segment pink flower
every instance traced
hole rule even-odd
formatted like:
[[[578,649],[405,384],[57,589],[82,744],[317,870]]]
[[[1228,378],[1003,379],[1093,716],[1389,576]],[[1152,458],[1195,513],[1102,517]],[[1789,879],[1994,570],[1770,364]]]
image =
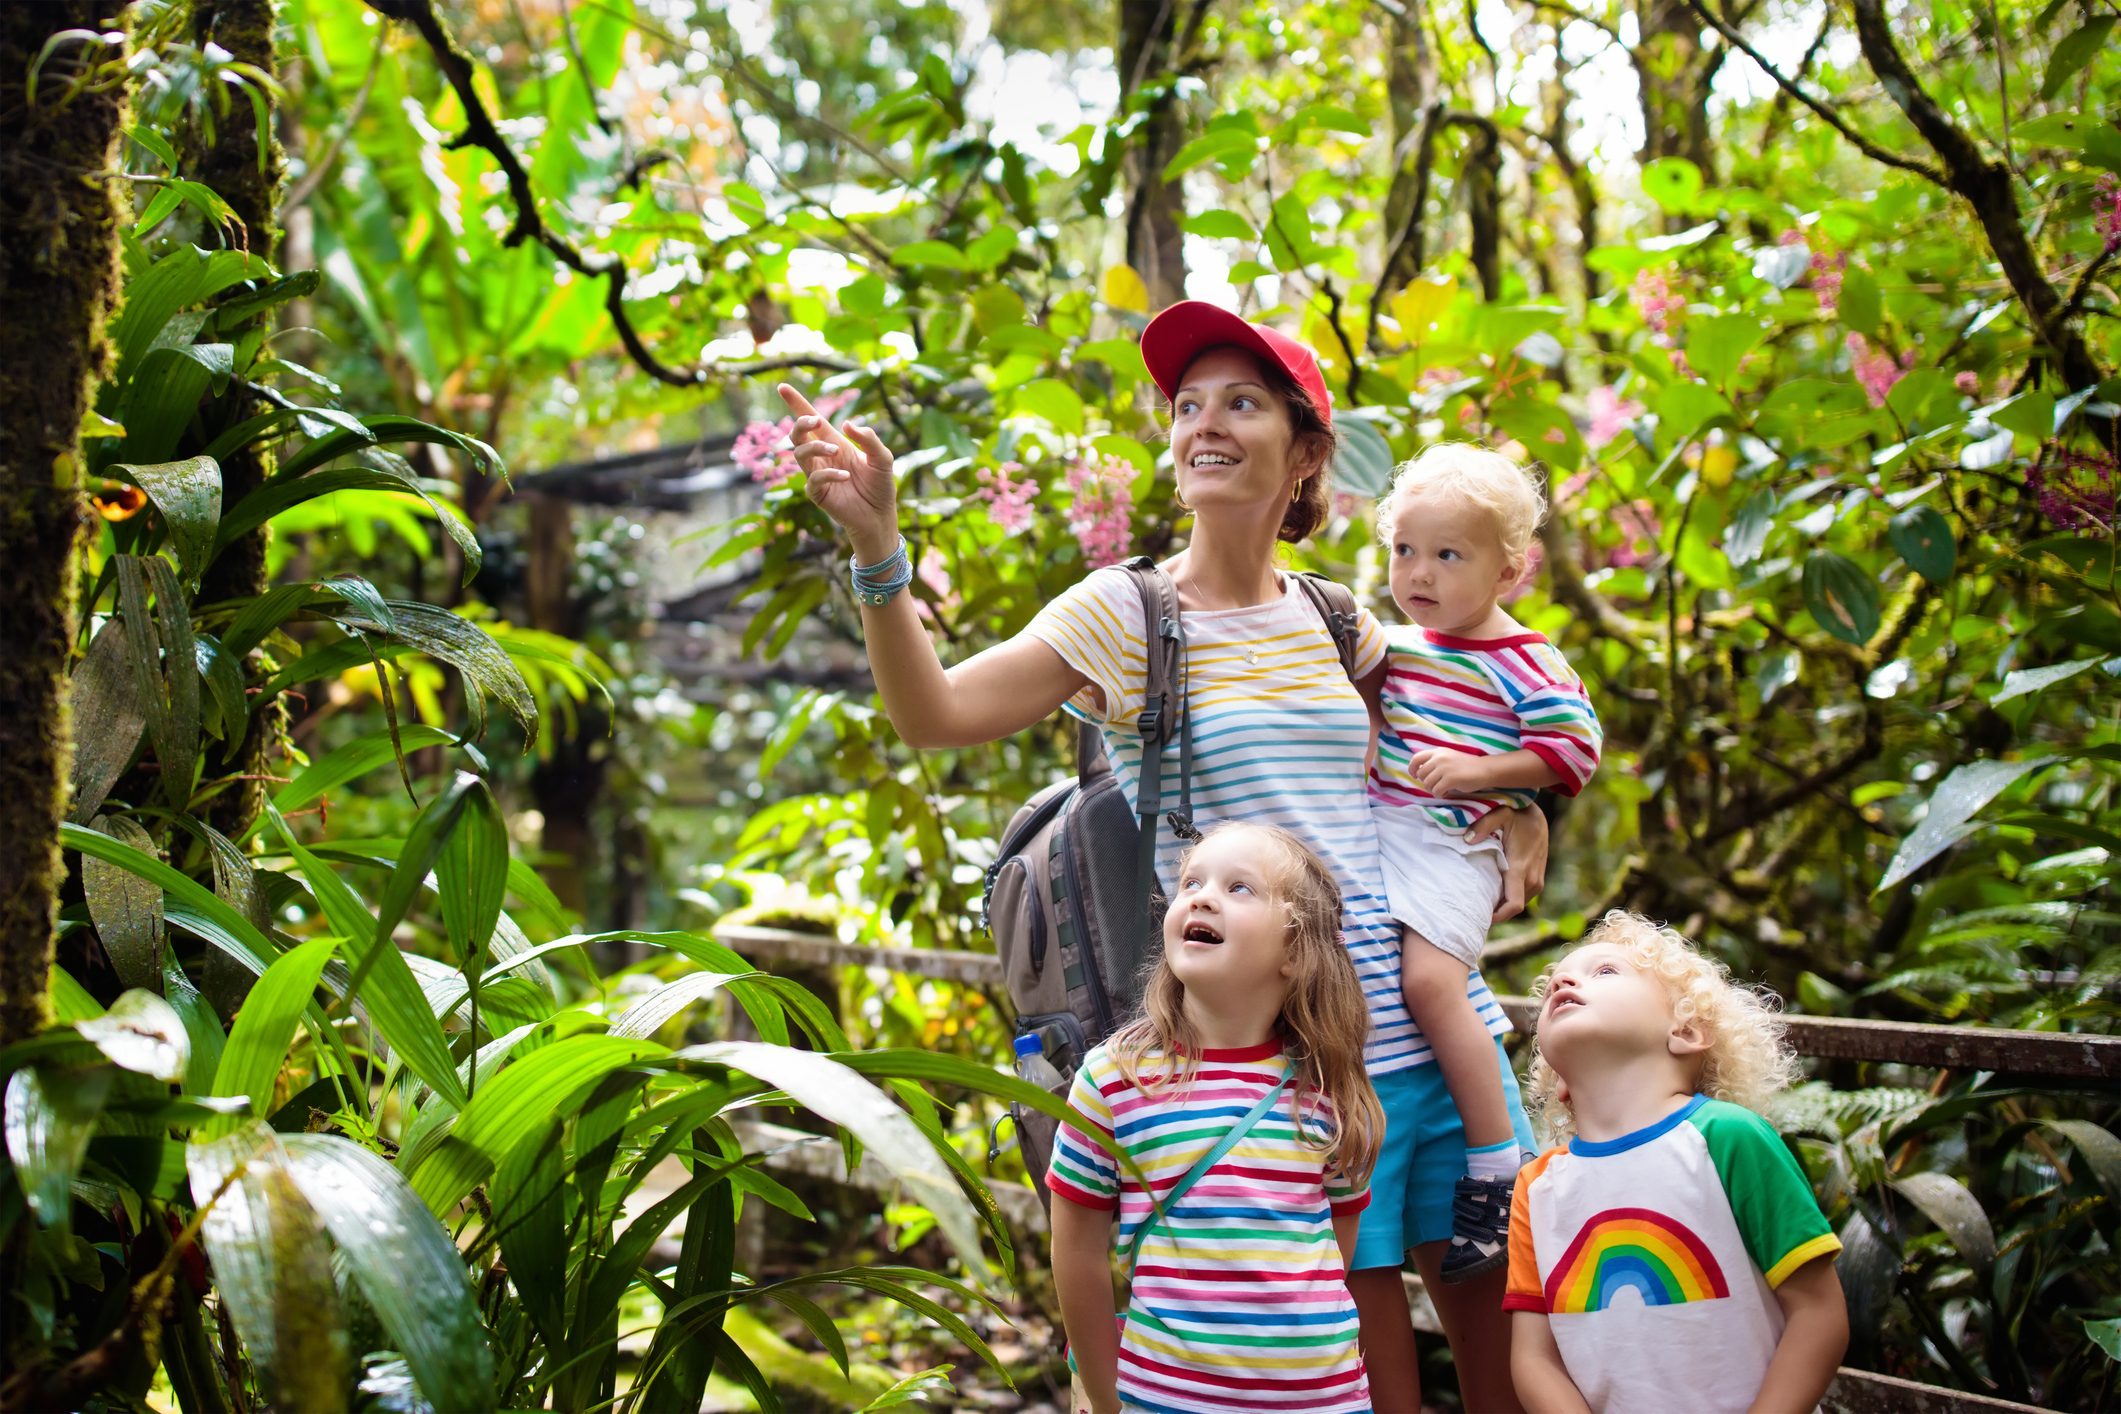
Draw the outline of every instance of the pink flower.
[[[1594,450],[1602,448],[1631,427],[1646,411],[1640,402],[1621,399],[1617,385],[1602,385],[1591,389],[1587,399],[1590,421],[1584,435],[1585,443]]]
[[[1066,519],[1091,567],[1104,567],[1125,560],[1132,543],[1131,523],[1133,466],[1120,458],[1108,457],[1071,463],[1066,480],[1073,499]]]
[[[1644,269],[1637,274],[1630,288],[1630,300],[1661,343],[1670,343],[1686,307],[1686,296],[1673,292],[1667,275],[1662,271]]]
[[[1970,396],[1978,396],[1980,392],[1979,374],[1969,370],[1963,370],[1954,375],[1954,386],[1961,393]]]
[[[961,604],[960,596],[956,593],[943,553],[931,544],[924,549],[915,567],[915,572],[924,585],[933,592],[938,605],[945,612],[955,611]],[[915,597],[916,611],[924,619],[934,618],[927,601]]]
[[[1038,493],[1038,486],[1024,472],[1020,463],[1008,460],[995,469],[980,469],[979,478],[982,484],[976,494],[988,504],[990,518],[1005,531],[1018,534],[1029,526],[1033,518],[1032,503]]]
[[[1847,334],[1845,344],[1851,356],[1851,371],[1863,388],[1872,407],[1877,408],[1885,406],[1889,395],[1913,361],[1913,351],[1909,350],[1897,362],[1883,349],[1872,351],[1863,336],[1852,331]]]
[[[1648,563],[1656,553],[1661,524],[1654,503],[1647,500],[1638,500],[1613,509],[1609,520],[1625,537],[1622,544],[1608,553],[1605,563],[1612,568],[1626,568]]]
[[[800,467],[789,445],[794,429],[794,418],[790,416],[771,422],[760,420],[749,422],[733,441],[731,459],[755,480],[771,488],[780,486],[799,472]],[[814,405],[820,415],[829,419],[855,400],[857,393],[852,389],[818,398]]]
[[[2097,183],[2094,213],[2094,230],[2102,239],[2105,253],[2111,253],[2121,248],[2121,181],[2110,175],[2103,174]]]
[[[2114,457],[2100,452],[2084,452],[2054,446],[2034,466],[2027,475],[2027,489],[2032,492],[2043,514],[2059,529],[2087,531],[2109,536],[2121,521],[2117,508],[2117,466]]]

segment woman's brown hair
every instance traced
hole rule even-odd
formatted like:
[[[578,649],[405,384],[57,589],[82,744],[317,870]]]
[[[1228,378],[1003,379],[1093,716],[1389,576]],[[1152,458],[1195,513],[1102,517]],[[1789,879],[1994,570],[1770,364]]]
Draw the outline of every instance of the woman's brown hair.
[[[1272,361],[1258,358],[1251,350],[1232,345],[1218,345],[1194,355],[1193,362],[1218,348],[1232,348],[1252,359],[1269,389],[1278,397],[1288,413],[1292,429],[1292,454],[1298,456],[1323,444],[1318,471],[1300,481],[1298,493],[1286,508],[1277,535],[1279,541],[1299,543],[1322,528],[1330,516],[1330,493],[1327,485],[1328,469],[1338,446],[1337,434],[1304,389],[1281,367]]]

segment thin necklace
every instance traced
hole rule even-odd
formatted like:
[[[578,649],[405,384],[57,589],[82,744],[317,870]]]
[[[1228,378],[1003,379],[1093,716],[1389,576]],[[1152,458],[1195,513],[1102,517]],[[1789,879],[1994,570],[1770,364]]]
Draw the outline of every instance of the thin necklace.
[[[1197,578],[1191,574],[1190,559],[1185,570],[1185,587],[1189,588],[1195,598],[1203,601],[1200,605],[1201,611],[1212,612],[1223,612],[1255,606],[1234,604],[1223,606],[1210,605],[1204,602]],[[1259,655],[1256,646],[1248,646],[1245,656],[1245,662],[1248,667],[1256,667],[1259,661]],[[1271,603],[1273,597],[1271,593],[1262,603]]]

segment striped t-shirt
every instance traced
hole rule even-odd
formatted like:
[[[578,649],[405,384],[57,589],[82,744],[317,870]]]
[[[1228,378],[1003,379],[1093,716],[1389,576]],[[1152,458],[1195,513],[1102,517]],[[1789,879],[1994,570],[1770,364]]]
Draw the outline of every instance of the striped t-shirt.
[[[1334,1217],[1360,1213],[1370,1195],[1326,1167],[1319,1140],[1330,1123],[1330,1102],[1314,1094],[1302,1100],[1306,1139],[1298,1134],[1294,1100],[1286,1093],[1144,1236],[1133,1276],[1119,1353],[1118,1388],[1124,1402],[1160,1414],[1223,1414],[1227,1411],[1301,1411],[1305,1414],[1350,1414],[1371,1409],[1359,1342],[1359,1324],[1332,1224]],[[1191,1084],[1157,1080],[1167,1062],[1152,1054],[1139,1069],[1147,1088],[1128,1083],[1105,1045],[1092,1049],[1075,1078],[1070,1105],[1132,1159],[1158,1195],[1166,1192],[1291,1070],[1280,1042],[1271,1041],[1253,1048],[1203,1051]],[[1094,1140],[1066,1123],[1059,1130],[1047,1177],[1057,1198],[1115,1213],[1114,1239],[1121,1251],[1154,1212],[1149,1190]]]
[[[1400,985],[1400,930],[1387,902],[1363,779],[1372,729],[1364,700],[1349,681],[1325,624],[1292,576],[1284,576],[1282,597],[1248,609],[1184,611],[1186,710],[1193,713],[1192,804],[1197,825],[1236,820],[1284,827],[1302,839],[1330,868],[1343,895],[1343,940],[1364,990],[1372,1021],[1364,1059],[1372,1077],[1430,1061],[1434,1056],[1405,1006]],[[1127,570],[1114,567],[1095,571],[1048,604],[1027,628],[1090,680],[1102,697],[1101,705],[1083,694],[1067,710],[1099,725],[1111,764],[1131,804],[1143,756],[1136,723],[1146,691],[1146,640],[1141,594]],[[1367,609],[1360,611],[1354,672],[1365,677],[1383,661],[1384,633]],[[1502,1034],[1510,1026],[1484,981],[1470,975],[1468,993],[1491,1033]],[[1184,843],[1163,828],[1156,853],[1159,882],[1169,893]],[[1179,799],[1180,751],[1175,736],[1161,756],[1163,801],[1175,807]]]
[[[1603,732],[1581,681],[1559,650],[1540,633],[1527,630],[1498,639],[1478,640],[1445,635],[1410,625],[1386,631],[1387,673],[1381,696],[1384,722],[1369,779],[1369,796],[1385,805],[1422,807],[1439,826],[1460,831],[1498,807],[1530,805],[1536,792],[1528,789],[1499,789],[1461,797],[1436,797],[1413,778],[1410,761],[1420,752],[1438,746],[1488,756],[1522,749],[1531,751],[1557,774],[1559,791],[1574,796],[1598,766]]]

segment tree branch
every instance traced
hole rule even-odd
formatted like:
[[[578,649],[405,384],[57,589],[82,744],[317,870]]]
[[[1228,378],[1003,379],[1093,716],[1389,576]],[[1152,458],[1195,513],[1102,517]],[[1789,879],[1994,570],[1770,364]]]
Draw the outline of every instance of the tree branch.
[[[2102,371],[2036,259],[2021,221],[2012,174],[2006,166],[1988,160],[1968,135],[1957,127],[1923,88],[1894,43],[1880,0],[1852,0],[1859,46],[1889,96],[1945,164],[1944,185],[1970,203],[2005,276],[2043,342],[2051,349],[2069,389],[2095,385],[2104,379]]]
[[[1804,91],[1784,76],[1755,48],[1701,0],[1687,0],[1688,5],[1730,44],[1744,53],[1786,93],[1825,121],[1867,156],[1882,164],[1922,176],[1939,185],[1947,185],[1944,175],[1926,164],[1898,156],[1859,133],[1829,107]]]

